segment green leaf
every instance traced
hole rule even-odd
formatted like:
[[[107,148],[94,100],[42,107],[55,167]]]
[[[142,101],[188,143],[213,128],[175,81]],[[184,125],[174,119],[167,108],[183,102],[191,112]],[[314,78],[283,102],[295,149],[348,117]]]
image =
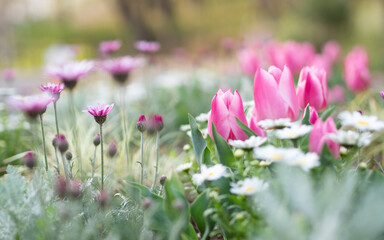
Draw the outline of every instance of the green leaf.
[[[326,143],[324,143],[320,156],[320,161],[322,165],[327,166],[335,167],[337,166],[337,162],[332,153],[329,147]]]
[[[308,152],[309,147],[308,145],[309,143],[310,133],[307,134],[301,138],[299,139],[299,143],[300,149],[304,152]]]
[[[210,153],[210,150],[207,148],[205,148],[203,155],[202,163],[208,166],[211,166],[215,164],[211,161]]]
[[[207,146],[207,144],[202,135],[200,131],[197,126],[196,120],[189,114],[189,122],[191,129],[192,140],[194,152],[195,152],[197,162],[199,169],[201,168],[201,164],[203,156],[204,151]]]
[[[214,123],[212,123],[212,133],[213,135],[216,148],[216,153],[219,160],[222,164],[231,168],[235,168],[235,158],[231,149],[224,138],[219,135],[216,130]]]
[[[335,109],[336,106],[334,105],[328,108],[323,112],[321,113],[320,118],[323,120],[321,121],[325,121],[332,113]]]
[[[244,132],[248,137],[254,136],[258,136],[255,132],[242,122],[236,117],[236,120],[239,126]]]
[[[304,110],[304,116],[301,123],[304,125],[311,125],[310,121],[309,123],[310,115],[309,104],[307,104],[306,108]]]
[[[141,201],[144,198],[150,198],[155,201],[158,202],[162,202],[163,200],[164,199],[155,194],[147,187],[136,182],[130,181],[129,181],[125,184],[125,188],[121,190],[123,191],[125,195],[135,197],[137,201]]]
[[[210,230],[214,224],[206,219],[204,216],[204,211],[209,208],[209,200],[207,191],[204,191],[195,199],[191,206],[191,215],[194,220],[196,223],[201,233],[204,233],[207,226]]]

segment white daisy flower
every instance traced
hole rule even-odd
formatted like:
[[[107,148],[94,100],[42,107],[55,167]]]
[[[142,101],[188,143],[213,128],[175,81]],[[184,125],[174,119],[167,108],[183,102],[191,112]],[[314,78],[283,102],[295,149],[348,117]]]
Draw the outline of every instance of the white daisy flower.
[[[177,166],[175,170],[178,172],[180,172],[190,169],[192,166],[192,162],[188,162],[190,163],[184,163]]]
[[[312,126],[306,125],[293,124],[292,126],[288,128],[280,129],[274,131],[275,136],[280,139],[296,139],[301,137],[305,135],[311,131],[312,130]]]
[[[231,183],[231,185],[230,192],[237,195],[241,195],[250,196],[255,194],[264,190],[268,187],[268,183],[267,183],[260,179],[256,177],[252,177],[254,178],[247,178],[242,181],[240,181],[236,183]]]
[[[201,122],[207,122],[211,112],[210,111],[207,113],[202,113],[196,117],[196,121]]]
[[[372,140],[372,134],[368,132],[364,132],[360,134],[357,132],[350,130],[346,131],[340,130],[335,134],[336,133],[329,134],[329,137],[334,141],[338,143],[343,146],[356,146],[361,147],[369,145]]]
[[[296,148],[278,148],[271,145],[268,145],[268,146],[257,148],[254,149],[254,154],[255,158],[260,159],[262,159],[268,162],[288,162],[293,160],[291,159],[295,159],[298,155],[302,154],[302,151]]]
[[[264,129],[274,129],[287,127],[292,125],[291,119],[287,118],[283,118],[274,120],[270,119],[266,119],[258,122],[257,124]]]
[[[351,126],[361,131],[376,131],[380,130],[384,128],[384,122],[379,120],[377,116],[369,116],[363,115],[358,112],[352,112],[352,113],[345,111],[346,112],[341,112],[338,117],[339,117],[343,126]]]
[[[207,137],[209,133],[207,128],[203,128],[205,129],[199,129],[202,134],[203,138],[207,138]],[[191,131],[187,131],[186,133],[189,137],[193,138],[192,137]]]
[[[286,162],[288,163],[286,164],[300,166],[304,171],[308,171],[315,167],[316,167],[320,165],[320,161],[319,156],[315,153],[310,152],[305,154],[303,153],[296,156],[296,158],[293,158]]]
[[[185,132],[191,130],[190,125],[186,124],[185,125],[181,125],[180,128],[181,131]]]
[[[229,140],[228,143],[232,146],[238,148],[247,149],[251,149],[257,147],[258,147],[267,141],[267,138],[255,136],[251,136],[251,137],[244,141],[240,140]]]
[[[219,179],[227,175],[227,169],[224,165],[220,164],[217,164],[211,167],[207,167],[206,165],[202,165],[201,168],[201,173],[197,173],[192,176],[193,183],[196,185],[200,185],[205,181],[211,181]]]

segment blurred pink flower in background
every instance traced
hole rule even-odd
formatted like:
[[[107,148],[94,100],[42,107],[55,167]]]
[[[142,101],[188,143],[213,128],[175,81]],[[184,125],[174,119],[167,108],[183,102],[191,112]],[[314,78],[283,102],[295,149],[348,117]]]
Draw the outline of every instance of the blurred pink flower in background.
[[[371,79],[370,72],[368,66],[369,64],[368,55],[365,49],[357,46],[350,52],[349,52],[344,61],[344,79],[349,89],[354,93],[358,93],[370,87],[371,83]]]
[[[236,45],[236,44],[233,38],[227,37],[226,37],[222,39],[221,40],[220,44],[223,49],[228,53],[232,52],[235,49]]]
[[[250,76],[254,76],[254,75],[259,67],[260,67],[260,63],[257,55],[256,52],[251,49],[241,49],[237,54],[237,56],[243,71],[244,71],[244,73]]]
[[[164,125],[163,119],[161,115],[150,115],[147,121],[147,125],[148,133],[151,134],[156,133],[154,132],[159,132],[163,129]]]
[[[136,57],[124,56],[124,57],[106,60],[102,62],[102,68],[111,74],[116,81],[120,83],[125,83],[128,78],[129,73],[134,69],[135,69],[144,65],[146,61],[142,58]]]
[[[15,78],[15,73],[14,69],[10,68],[6,69],[3,69],[3,77],[5,81],[10,82],[14,80]]]
[[[345,101],[345,91],[343,86],[339,85],[336,85],[328,91],[328,99],[329,103],[337,102],[342,103]]]
[[[327,77],[326,73],[324,69],[319,69],[312,67],[305,67],[300,71],[299,81],[297,87],[297,96],[300,108],[304,109],[308,104],[313,107],[318,111],[325,109],[327,105],[328,94]]]
[[[320,119],[317,120],[313,127],[313,129],[310,135],[309,144],[309,150],[310,152],[314,152],[320,155],[323,148],[324,144],[327,144],[331,151],[334,157],[336,158],[339,156],[340,150],[340,146],[329,137],[330,132],[331,133],[337,133],[337,129],[333,119],[334,118],[330,117],[324,122]]]
[[[316,68],[319,69],[324,69],[327,74],[327,76],[331,76],[332,72],[332,63],[328,57],[324,55],[316,54],[313,59],[311,63],[311,64],[308,65]]]
[[[135,44],[135,48],[143,52],[157,52],[160,48],[160,44],[157,42],[146,41],[142,40],[143,41],[137,41]]]
[[[266,119],[272,119],[289,118],[293,121],[297,120],[299,113],[299,107],[297,98],[292,74],[290,69],[285,65],[283,71],[272,65],[268,70],[268,72],[260,68],[257,71],[254,80],[254,99],[255,105],[254,118],[256,122]]]
[[[310,106],[309,107],[309,111],[310,115],[309,117],[309,121],[311,124],[315,124],[315,123],[318,119],[319,118],[318,113],[314,107]],[[304,118],[305,112],[306,111],[303,111],[302,118]]]
[[[24,97],[18,96],[9,97],[7,100],[7,105],[18,110],[19,110],[23,111],[26,115],[32,119],[34,119],[39,115],[45,113],[48,104],[52,102],[53,101],[52,97],[51,97],[47,95],[34,95],[32,96],[28,96]]]
[[[231,90],[224,92],[220,89],[216,94],[212,100],[211,107],[211,112],[208,119],[208,132],[213,140],[212,127],[213,122],[218,133],[227,141],[230,139],[235,140],[246,140],[248,137],[239,126],[235,118],[237,118],[247,126],[247,121],[244,112],[242,99],[236,89],[233,95]]]
[[[101,42],[99,46],[99,50],[101,54],[103,57],[107,57],[109,53],[115,52],[120,49],[120,48],[122,44],[120,40],[114,40],[110,41],[107,41]]]
[[[40,88],[43,92],[47,92],[53,98],[53,102],[56,103],[60,97],[60,93],[64,90],[65,87],[64,84],[58,83],[60,84],[51,83],[47,83],[47,85],[41,85]]]
[[[336,62],[339,59],[340,55],[340,45],[335,41],[328,41],[323,47],[322,51],[322,55],[327,57],[330,61],[332,63]]]
[[[71,91],[76,85],[78,80],[82,77],[83,77],[91,71],[94,67],[94,62],[92,61],[83,60],[83,61],[72,62],[66,63],[62,65],[56,66],[48,66],[46,69],[47,74],[52,77],[60,79],[64,84],[66,88],[70,89]]]
[[[272,65],[282,68],[287,65],[294,74],[299,73],[300,70],[307,65],[312,62],[315,55],[315,50],[312,44],[308,42],[299,43],[292,41],[286,41],[288,42],[278,43],[272,42],[267,45],[267,56]]]

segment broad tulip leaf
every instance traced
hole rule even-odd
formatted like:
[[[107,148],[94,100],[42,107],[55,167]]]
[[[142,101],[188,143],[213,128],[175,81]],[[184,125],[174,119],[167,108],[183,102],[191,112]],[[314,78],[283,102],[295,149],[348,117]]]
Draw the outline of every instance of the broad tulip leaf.
[[[189,114],[189,122],[191,129],[192,141],[193,147],[196,157],[197,162],[199,169],[201,168],[202,158],[203,158],[203,154],[207,146],[207,144],[205,140],[197,126],[196,120]]]
[[[332,113],[335,109],[335,106],[332,106],[328,108],[323,112],[322,111],[320,118],[323,120],[321,121],[325,121]]]
[[[337,166],[337,162],[332,153],[328,145],[326,144],[324,144],[320,155],[320,161],[322,165],[335,167]]]
[[[304,110],[304,116],[301,123],[305,125],[311,125],[310,121],[309,123],[310,115],[309,104],[307,104],[306,108]]]
[[[196,223],[201,233],[204,233],[207,227],[211,229],[213,226],[212,222],[208,221],[204,216],[204,211],[209,208],[209,200],[207,191],[204,191],[197,197],[191,205],[191,215],[194,220]]]
[[[214,124],[213,122],[212,125],[212,133],[213,135],[216,148],[216,154],[221,164],[231,168],[235,167],[235,158],[231,149],[224,138],[218,134],[218,133]]]
[[[255,132],[242,122],[236,117],[236,120],[239,126],[244,132],[248,137],[254,136],[258,136]]]
[[[208,166],[211,166],[215,164],[211,161],[210,153],[210,151],[207,146],[204,151],[203,156],[202,163]]]

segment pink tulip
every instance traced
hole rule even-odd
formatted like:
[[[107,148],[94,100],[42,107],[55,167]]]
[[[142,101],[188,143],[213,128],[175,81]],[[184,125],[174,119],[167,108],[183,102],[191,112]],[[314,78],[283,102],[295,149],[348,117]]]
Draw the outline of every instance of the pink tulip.
[[[288,41],[283,43],[272,43],[268,44],[267,49],[267,53],[271,64],[281,68],[286,65],[290,68],[293,73],[299,73],[300,70],[311,62],[315,55],[315,50],[312,44],[308,43],[309,42],[300,43],[292,41]]]
[[[255,121],[260,121],[266,119],[272,119],[289,118],[293,121],[297,120],[299,113],[298,101],[296,96],[293,78],[290,69],[285,65],[283,71],[274,66],[270,66],[268,72],[260,68],[257,71],[254,80],[254,96],[255,108],[254,115]]]
[[[324,122],[320,119],[317,120],[313,127],[313,129],[310,135],[309,142],[309,151],[311,152],[315,152],[320,155],[324,144],[327,144],[333,154],[333,155],[336,159],[339,155],[340,150],[340,146],[329,137],[329,134],[333,133],[337,133],[337,129],[333,119],[334,118],[330,117]]]
[[[297,90],[297,95],[299,104],[301,109],[305,109],[308,104],[313,107],[317,110],[322,110],[326,108],[327,104],[328,94],[327,79],[326,72],[322,69],[317,69],[313,67],[306,67],[301,70],[298,83]]]
[[[309,106],[309,111],[310,115],[309,117],[309,121],[311,124],[315,124],[315,123],[318,119],[319,118],[318,113],[315,108],[314,108],[311,106]],[[303,111],[302,118],[304,118],[305,112],[306,111]]]
[[[332,64],[333,63],[338,60],[340,53],[340,45],[335,41],[328,41],[324,46],[322,51],[322,55],[328,57],[328,58]]]
[[[236,140],[246,140],[248,137],[239,126],[236,120],[236,117],[242,122],[247,125],[247,121],[244,112],[242,100],[237,90],[232,94],[231,90],[224,92],[220,89],[216,94],[213,99],[211,105],[211,111],[210,115],[208,119],[208,132],[213,140],[212,127],[212,123],[214,123],[217,131],[227,142],[229,139]]]
[[[318,69],[324,69],[327,74],[327,76],[330,76],[332,72],[332,63],[329,57],[328,57],[324,55],[316,54],[318,55],[315,55],[310,65],[310,66],[314,67]]]
[[[252,116],[249,120],[248,127],[255,132],[258,136],[265,137],[266,135],[262,128],[257,125],[257,120],[255,110],[255,108],[253,108],[252,111]]]
[[[355,47],[346,57],[344,63],[344,79],[349,89],[355,93],[358,93],[368,88],[371,84],[371,79],[370,72],[368,67],[369,63],[367,52],[363,48],[359,47]]]
[[[344,88],[340,85],[336,85],[331,89],[329,90],[328,95],[328,99],[329,103],[337,102],[342,103],[345,101],[345,93]]]
[[[255,52],[250,49],[244,49],[240,51],[239,51],[237,55],[241,66],[245,74],[252,76],[256,73],[257,69],[260,67],[260,63],[258,58]]]

